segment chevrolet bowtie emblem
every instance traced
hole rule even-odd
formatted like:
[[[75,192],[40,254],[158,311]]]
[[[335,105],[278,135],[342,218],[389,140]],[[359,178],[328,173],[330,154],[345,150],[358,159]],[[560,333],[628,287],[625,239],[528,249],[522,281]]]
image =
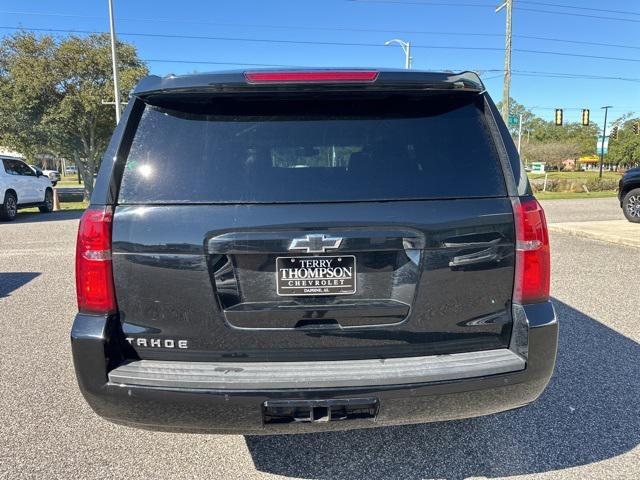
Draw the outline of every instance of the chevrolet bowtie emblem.
[[[289,250],[295,250],[304,251],[307,253],[323,253],[330,249],[337,249],[341,244],[343,239],[339,237],[330,237],[323,234],[309,234],[304,237],[293,239],[289,247]]]

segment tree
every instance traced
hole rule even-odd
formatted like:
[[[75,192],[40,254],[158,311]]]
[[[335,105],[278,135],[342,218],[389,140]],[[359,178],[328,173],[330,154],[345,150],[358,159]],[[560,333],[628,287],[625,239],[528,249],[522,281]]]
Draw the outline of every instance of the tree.
[[[558,127],[552,120],[547,121],[536,115],[532,111],[510,98],[510,115],[518,116],[522,114],[523,132],[527,132],[530,143],[545,144],[553,144],[545,150],[554,156],[561,152],[575,152],[565,158],[575,158],[581,155],[590,155],[595,153],[598,134],[598,127],[593,123],[585,127],[578,122],[565,124]],[[539,158],[544,148],[530,147],[529,152],[529,158],[535,155],[537,159],[531,161],[550,161]],[[508,126],[514,139],[518,133],[518,126]],[[560,147],[561,142],[569,144],[567,148]],[[496,106],[501,109],[501,101]],[[525,147],[523,147],[523,157],[524,153]],[[557,161],[552,159],[552,163]]]
[[[608,152],[606,156],[606,162],[611,163],[618,164],[625,167],[632,167],[640,164],[640,134],[633,134],[633,125],[640,122],[640,118],[632,118],[632,114],[626,114],[615,122],[619,125],[618,135],[616,139],[609,139]]]
[[[522,105],[517,102],[512,98],[510,98],[509,107],[509,115],[512,115],[518,117],[522,114],[522,126],[523,132],[528,129],[530,129],[533,121],[538,118],[535,114]],[[516,137],[518,135],[519,125],[511,125],[507,124],[507,125],[512,136]],[[502,111],[502,100],[496,104],[499,111]]]
[[[564,140],[560,141],[556,140],[555,141],[539,142],[532,142],[523,146],[522,151],[522,157],[527,163],[536,162],[545,162],[551,165],[562,167],[562,162],[567,159],[576,159],[580,153],[580,145],[574,141],[568,141]]]
[[[591,155],[595,153],[598,136],[598,128],[594,123],[587,126],[583,126],[579,123],[566,123],[561,126],[554,125],[554,122],[539,119],[533,123],[531,130],[531,139],[533,142],[544,143],[565,142],[572,143],[578,146],[578,155]]]
[[[102,105],[101,100],[113,98],[113,87],[109,38],[107,34],[92,35],[85,37],[72,36],[60,39],[49,36],[38,37],[28,32],[18,32],[0,43],[0,126],[2,130],[0,142],[23,153],[32,161],[37,154],[49,154],[74,159],[84,183],[86,194],[90,195],[93,189],[93,179],[115,124],[115,113],[113,107]],[[121,93],[125,99],[139,78],[147,74],[147,68],[137,56],[134,46],[118,42],[117,48],[118,54]]]
[[[48,151],[48,133],[42,122],[43,116],[59,102],[60,92],[56,90],[55,83],[51,81],[53,77],[52,59],[56,48],[53,38],[49,36],[38,38],[32,35],[17,34],[2,41],[0,47],[0,140],[4,146],[12,147],[32,159],[39,153]]]

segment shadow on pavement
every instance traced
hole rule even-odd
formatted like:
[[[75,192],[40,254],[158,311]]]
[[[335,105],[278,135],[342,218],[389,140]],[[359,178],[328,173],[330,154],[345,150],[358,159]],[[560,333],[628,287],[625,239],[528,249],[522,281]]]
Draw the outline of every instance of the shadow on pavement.
[[[7,224],[37,223],[79,219],[84,211],[84,209],[80,209],[78,210],[65,210],[53,212],[46,214],[34,212],[18,212],[14,221]]]
[[[0,272],[0,299],[9,296],[14,291],[18,289],[40,275],[40,272],[5,272],[7,273]]]
[[[260,471],[293,477],[325,479],[403,478],[407,479],[430,478],[462,479],[475,476],[498,477],[552,471],[593,463],[623,454],[640,444],[640,345],[588,316],[554,299],[561,326],[557,366],[550,384],[539,400],[522,409],[468,420],[418,425],[315,434],[276,436],[246,436],[246,442],[256,467]]]

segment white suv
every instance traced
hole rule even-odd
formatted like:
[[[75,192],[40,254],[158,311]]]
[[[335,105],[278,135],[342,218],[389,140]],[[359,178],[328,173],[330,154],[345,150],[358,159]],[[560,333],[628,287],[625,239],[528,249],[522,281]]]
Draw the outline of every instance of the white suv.
[[[57,170],[49,169],[44,169],[40,167],[36,166],[30,166],[30,168],[36,172],[46,176],[51,180],[52,186],[54,186],[55,187],[57,183],[60,179],[60,174]]]
[[[43,214],[53,211],[53,191],[52,184],[49,178],[40,172],[35,171],[19,158],[3,156],[0,160],[0,202],[0,220],[14,220],[18,208],[37,206]]]

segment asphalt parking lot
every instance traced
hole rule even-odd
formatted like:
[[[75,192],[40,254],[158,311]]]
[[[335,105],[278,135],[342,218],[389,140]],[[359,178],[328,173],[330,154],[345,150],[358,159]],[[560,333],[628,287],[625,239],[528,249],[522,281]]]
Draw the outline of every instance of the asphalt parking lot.
[[[560,233],[612,243],[640,248],[640,225],[627,221],[621,213],[619,201],[615,198],[589,199],[571,200],[571,208],[563,208],[565,201],[549,201],[545,202],[549,224],[549,228],[552,233]]]
[[[262,437],[169,434],[148,432],[110,424],[96,416],[85,403],[75,383],[68,338],[75,309],[74,276],[74,245],[79,212],[58,212],[50,215],[20,214],[15,222],[0,225],[0,478],[243,478],[366,479],[377,478],[542,478],[551,479],[618,478],[638,479],[640,470],[640,258],[640,249],[552,232],[552,293],[561,325],[557,369],[547,390],[536,403],[515,411],[463,421],[323,434]],[[622,214],[614,199],[549,201],[544,204],[550,222],[620,219]]]

